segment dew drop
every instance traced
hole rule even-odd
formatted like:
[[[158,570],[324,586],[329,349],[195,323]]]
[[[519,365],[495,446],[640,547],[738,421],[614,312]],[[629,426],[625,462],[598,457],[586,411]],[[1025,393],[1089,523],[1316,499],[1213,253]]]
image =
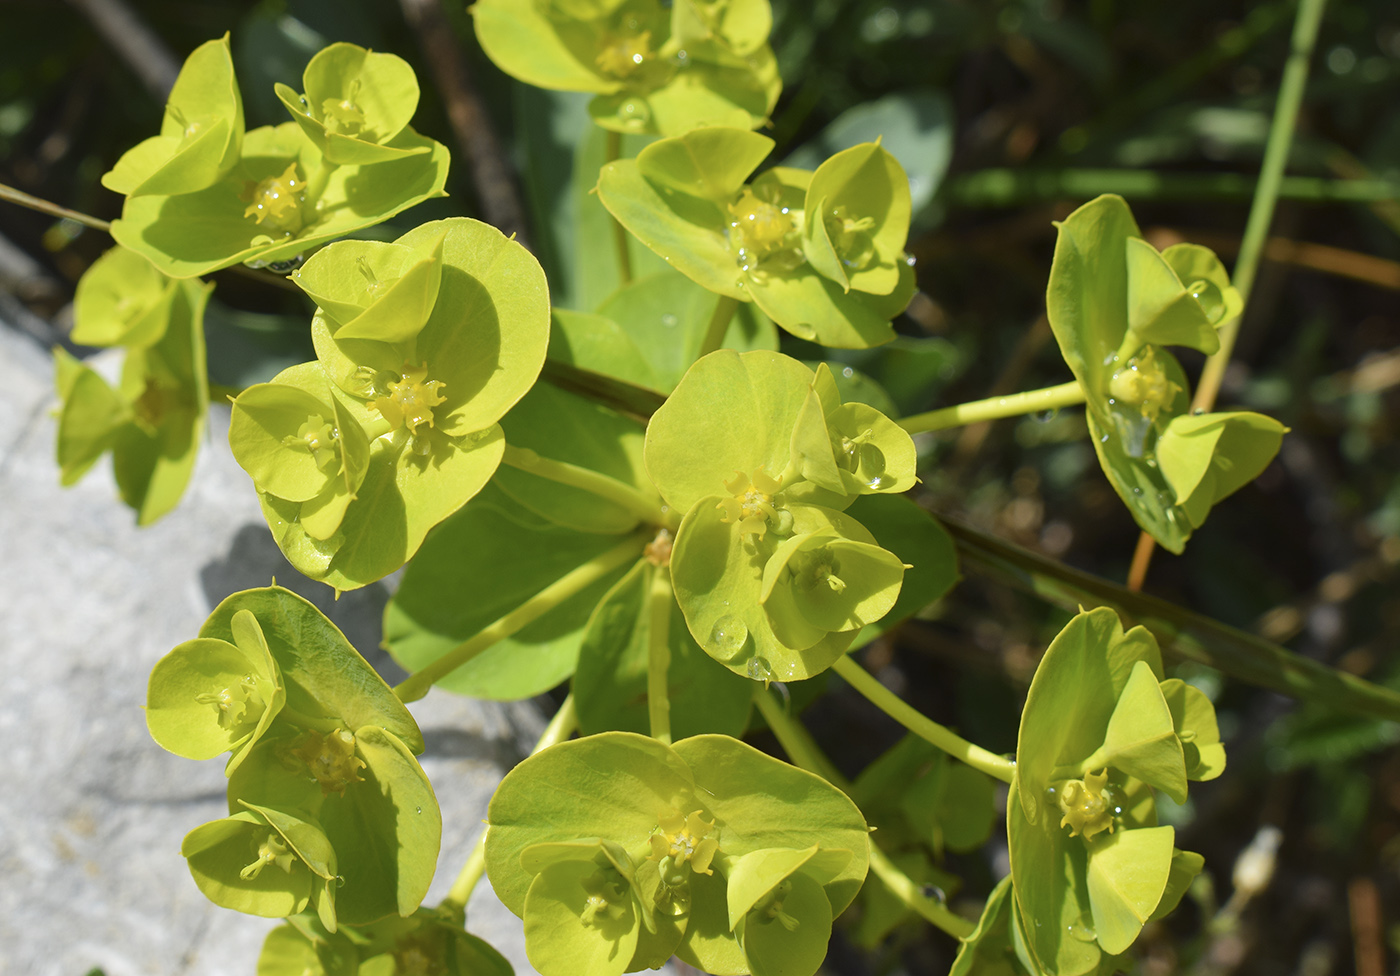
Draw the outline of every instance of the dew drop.
[[[1106,444],[1109,440],[1109,435],[1106,433],[1100,436],[1100,442]]]
[[[881,490],[894,484],[894,479],[881,475],[876,475],[870,479],[866,486],[874,490]]]
[[[421,814],[422,812],[422,808],[423,807],[420,806],[416,807],[416,814]]]
[[[854,377],[854,371],[852,367],[847,366],[842,369],[842,373],[843,377],[848,379]]]
[[[1091,918],[1087,915],[1081,915],[1076,922],[1068,926],[1068,931],[1071,937],[1078,941],[1086,943],[1096,941],[1096,932],[1092,924]]]
[[[746,670],[748,677],[757,681],[769,681],[772,677],[772,673],[765,659],[759,658],[753,658],[748,663]]]
[[[669,328],[677,325],[679,320],[675,314],[667,313],[661,316],[661,321],[663,325]]]
[[[715,622],[710,635],[711,650],[719,660],[724,661],[731,659],[743,648],[748,638],[748,628],[738,617],[731,615],[723,615]],[[753,661],[749,666],[752,670]]]
[[[1032,415],[1035,422],[1042,423],[1047,423],[1054,419],[1058,414],[1058,409],[1053,409],[1038,412]]]

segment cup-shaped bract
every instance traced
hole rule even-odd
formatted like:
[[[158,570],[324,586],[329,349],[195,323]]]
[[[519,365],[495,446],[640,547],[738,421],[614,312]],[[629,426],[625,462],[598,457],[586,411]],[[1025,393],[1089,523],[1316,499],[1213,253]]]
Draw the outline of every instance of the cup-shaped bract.
[[[1183,737],[1200,737],[1209,749],[1214,724],[1208,700],[1196,699],[1162,680],[1160,654],[1155,639],[1141,626],[1125,633],[1114,611],[1104,608],[1078,614],[1047,649],[1028,692],[1018,741],[1017,774],[1007,812],[1013,886],[1027,952],[1040,970],[1053,976],[1077,976],[1128,950],[1147,921],[1170,912],[1203,862],[1197,855],[1175,850],[1173,828],[1157,825],[1152,790],[1157,788],[1184,803],[1187,780],[1212,776],[1211,761],[1187,763]],[[1223,765],[1223,754],[1207,753]]]
[[[171,510],[178,502],[191,474],[207,407],[208,389],[202,317],[212,288],[196,281],[180,281],[154,301],[141,328],[143,337],[156,336],[149,345],[130,345],[115,390],[99,374],[61,349],[55,349],[56,387],[62,402],[58,415],[57,457],[63,485],[75,484],[108,449],[113,452],[113,471],[122,500],[136,511],[139,525],[150,524]]]
[[[285,917],[298,914],[312,904],[323,925],[333,933],[337,927],[335,902],[338,879],[336,853],[318,825],[281,810],[244,803],[242,808],[226,818],[197,827],[186,836],[180,849],[200,890],[217,905],[261,917]]]
[[[1085,393],[1089,430],[1103,470],[1139,525],[1169,551],[1180,553],[1213,504],[1257,476],[1277,451],[1284,428],[1268,418],[1250,412],[1187,416],[1190,399],[1185,373],[1165,345],[1185,346],[1209,354],[1220,348],[1216,328],[1239,313],[1243,303],[1218,259],[1204,247],[1182,244],[1159,252],[1143,239],[1123,198],[1106,194],[1081,207],[1061,223],[1047,293],[1047,315],[1063,355]],[[1171,462],[1161,455],[1162,446],[1177,448]]]
[[[717,5],[713,0],[687,0],[667,5],[658,0],[523,0],[480,0],[471,7],[478,41],[494,63],[514,78],[542,88],[595,93],[588,111],[598,124],[613,131],[673,135],[710,124],[753,129],[764,123],[782,91],[776,61],[767,40],[772,18],[767,0],[735,0]]]
[[[386,161],[429,150],[425,145],[396,147],[390,143],[404,131],[416,110],[420,94],[416,76],[408,63],[393,54],[376,52],[343,41],[323,49],[311,58],[303,74],[304,95],[279,82],[275,92],[295,121],[329,163],[354,165]]]
[[[343,339],[370,339],[393,343],[408,341],[421,330],[436,303],[441,283],[443,236],[416,249],[399,244],[368,241],[342,241],[330,245],[311,257],[291,278],[335,324],[337,338]]]
[[[228,33],[221,38],[201,44],[186,60],[168,97],[160,133],[124,153],[112,170],[103,175],[100,182],[109,189],[128,196],[165,196],[195,192],[209,187],[223,179],[239,160],[244,131],[244,112],[234,71]]]
[[[231,774],[270,725],[285,703],[286,695],[282,677],[255,616],[247,609],[237,612],[230,621],[232,641],[215,638],[197,638],[177,646],[156,664],[149,678],[146,711],[147,726],[153,738],[168,751],[190,759],[202,760],[231,752],[226,771]]]
[[[177,282],[157,270],[143,257],[122,247],[114,247],[99,257],[80,278],[74,295],[72,341],[81,345],[142,347],[152,345],[163,336],[171,317],[170,303],[174,301]]]
[[[246,134],[238,162],[221,180],[200,191],[182,194],[127,197],[120,219],[112,223],[112,234],[120,244],[143,255],[165,273],[178,278],[198,276],[239,263],[277,268],[296,265],[302,256],[331,241],[386,220],[412,205],[443,194],[448,164],[447,148],[406,128],[389,142],[403,153],[383,162],[337,165],[328,161],[295,122],[253,129]]]
[[[859,521],[841,512],[861,495],[904,491],[914,483],[915,452],[908,434],[868,407],[843,404],[825,365],[814,371],[777,353],[719,351],[697,362],[649,424],[645,452],[648,474],[670,507],[686,513],[673,544],[671,570],[677,599],[697,644],[735,673],[759,680],[799,680],[823,671],[846,650],[862,627],[884,615],[898,597],[904,562],[881,547]]]
[[[601,976],[661,965],[672,953],[708,972],[778,972],[809,976],[821,962],[831,921],[855,897],[868,865],[867,826],[854,804],[831,785],[725,736],[703,735],[682,740],[673,747],[637,734],[614,732],[556,745],[521,763],[503,781],[490,805],[486,855],[490,882],[509,909],[524,918],[531,961],[547,976],[585,972]],[[788,964],[769,961],[786,952]]]
[[[393,915],[410,916],[418,907],[433,876],[440,843],[441,819],[432,788],[414,756],[425,748],[420,730],[401,702],[330,621],[306,600],[276,586],[236,593],[217,606],[199,633],[203,642],[230,641],[249,613],[256,618],[285,690],[285,705],[229,775],[229,801],[232,814],[249,806],[279,810],[316,825],[337,855],[336,916],[342,924],[362,925]]]
[[[422,225],[391,244],[367,248],[352,242],[327,248],[307,274],[310,293],[325,304],[311,325],[319,361],[291,368],[272,380],[271,387],[294,386],[335,410],[316,412],[310,399],[282,391],[276,397],[305,403],[299,410],[267,410],[268,420],[255,418],[239,396],[230,435],[236,457],[255,480],[267,521],[285,555],[301,572],[344,591],[387,576],[412,556],[429,530],[474,497],[495,471],[505,446],[498,420],[531,388],[541,369],[548,343],[549,315],[547,286],[540,265],[523,247],[486,224],[460,217]],[[279,487],[293,472],[276,470],[286,452],[301,453],[296,491]],[[341,446],[317,455],[323,425],[330,424]],[[377,301],[362,286],[366,271],[387,287]],[[341,509],[323,518],[319,513],[333,502]],[[303,498],[318,485],[323,489],[312,501]],[[264,389],[248,401],[273,396]]]
[[[603,203],[620,223],[678,270],[710,290],[740,301],[752,301],[779,325],[796,336],[833,347],[862,348],[884,343],[895,337],[889,321],[905,308],[915,289],[915,274],[903,254],[910,214],[908,181],[897,161],[877,144],[867,143],[842,152],[812,172],[784,167],[772,168],[747,185],[745,181],[772,148],[772,139],[743,130],[712,126],[650,144],[634,159],[609,162],[600,173],[598,192]]]

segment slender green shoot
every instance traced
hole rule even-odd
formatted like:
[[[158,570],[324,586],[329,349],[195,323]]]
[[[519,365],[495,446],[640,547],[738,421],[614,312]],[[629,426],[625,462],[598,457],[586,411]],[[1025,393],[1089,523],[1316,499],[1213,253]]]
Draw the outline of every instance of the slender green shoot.
[[[831,668],[868,700],[909,730],[955,758],[988,775],[1007,783],[1014,782],[1015,762],[967,741],[941,725],[929,719],[900,699],[849,656],[842,656]]]
[[[544,478],[589,492],[618,505],[649,525],[675,527],[667,513],[663,512],[659,499],[649,498],[636,488],[609,476],[572,464],[542,457],[532,450],[506,445],[502,463]]]
[[[630,535],[622,542],[566,574],[517,607],[421,670],[413,674],[394,688],[394,693],[401,701],[411,702],[422,698],[433,684],[485,651],[499,641],[512,635],[557,606],[641,554],[646,540],[639,535]]]
[[[669,568],[662,566],[652,567],[646,606],[648,617],[648,649],[647,696],[651,736],[668,745],[672,742],[668,677],[671,658],[670,639],[670,614],[675,601],[672,591]]]
[[[900,419],[896,422],[911,434],[938,431],[980,422],[1051,410],[1083,403],[1086,398],[1082,388],[1076,380],[1048,388],[960,404]]]
[[[464,916],[466,906],[473,891],[485,872],[485,840],[487,831],[483,830],[479,835],[468,858],[448,893],[441,903],[441,907],[450,911],[460,919]],[[577,714],[571,693],[565,699],[532,750],[531,756],[567,738],[577,729]]]
[[[619,279],[621,285],[629,284],[632,279],[628,232],[616,218],[612,218],[612,222]],[[621,133],[609,129],[606,135],[606,163],[618,160],[621,155]]]
[[[0,183],[0,199],[40,212],[53,216],[74,221],[96,230],[109,231],[110,223],[83,213],[66,208],[6,185]]]
[[[695,358],[698,359],[721,348],[730,323],[740,303],[738,299],[727,296],[720,296]]]

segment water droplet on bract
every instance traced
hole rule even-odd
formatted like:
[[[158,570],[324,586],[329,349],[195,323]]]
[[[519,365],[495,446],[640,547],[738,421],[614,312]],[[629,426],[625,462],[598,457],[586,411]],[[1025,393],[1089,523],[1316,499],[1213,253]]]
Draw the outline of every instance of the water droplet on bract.
[[[758,681],[771,681],[772,673],[767,662],[761,658],[753,658],[748,663],[746,671],[749,678]]]
[[[422,812],[422,808],[423,807],[420,806],[416,807],[416,814],[421,814]]]
[[[1121,816],[1123,813],[1123,808],[1121,805],[1113,806],[1113,812],[1115,816]]]
[[[1100,443],[1104,443],[1104,444],[1108,443],[1109,439],[1109,435],[1106,433],[1100,436]]]
[[[650,110],[644,101],[633,99],[629,99],[622,103],[618,110],[618,115],[624,122],[635,125],[643,125],[650,120]]]
[[[1092,919],[1087,914],[1081,916],[1076,922],[1067,927],[1070,936],[1078,941],[1088,943],[1096,940],[1096,932],[1092,924]]]
[[[1206,411],[1202,408],[1196,408],[1192,410],[1192,416],[1202,416]]]
[[[677,325],[679,320],[677,316],[670,313],[662,314],[661,321],[664,327],[673,327]]]
[[[941,904],[946,904],[946,892],[938,886],[931,884],[924,884],[921,889],[921,892],[925,898],[937,901]]]
[[[910,267],[914,267],[916,263],[916,259],[914,255],[910,254],[905,254],[905,263]]]
[[[1115,398],[1110,397],[1107,402],[1111,406],[1116,405],[1117,402]]]
[[[881,475],[876,475],[867,483],[868,487],[875,490],[881,490],[894,484],[894,479]]]
[[[715,622],[710,635],[710,650],[721,661],[732,659],[744,646],[748,638],[748,629],[741,619],[732,615],[723,615]]]
[[[1132,493],[1135,495],[1142,495],[1142,489],[1136,486],[1132,488]]]
[[[1046,788],[1046,792],[1047,796],[1053,799],[1057,797],[1057,788],[1053,785]]]
[[[842,373],[843,377],[848,379],[854,376],[854,369],[848,366],[842,369]]]
[[[1058,414],[1058,408],[1038,412],[1032,415],[1034,421],[1040,423],[1047,423],[1054,419]]]

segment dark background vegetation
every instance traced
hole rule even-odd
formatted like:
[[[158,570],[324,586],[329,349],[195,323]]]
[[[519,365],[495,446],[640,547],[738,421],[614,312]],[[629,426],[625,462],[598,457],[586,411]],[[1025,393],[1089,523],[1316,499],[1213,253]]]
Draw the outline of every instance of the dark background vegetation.
[[[778,157],[822,146],[824,128],[853,107],[877,101],[903,128],[886,139],[931,194],[910,235],[922,292],[900,322],[896,346],[844,358],[883,383],[905,413],[1069,379],[1041,313],[1057,220],[1101,189],[1090,169],[1138,170],[1130,204],[1153,243],[1196,240],[1233,259],[1246,218],[1251,177],[1257,170],[1292,25],[1293,3],[1207,0],[775,0],[774,39],[786,88],[772,122]],[[1283,199],[1220,403],[1270,412],[1293,428],[1278,458],[1257,481],[1217,508],[1181,558],[1158,553],[1145,589],[1345,670],[1400,689],[1400,446],[1400,202],[1349,204]],[[1394,973],[1400,946],[1400,727],[1300,704],[1197,668],[1180,671],[1217,692],[1231,766],[1223,779],[1194,788],[1187,807],[1164,811],[1182,847],[1205,853],[1208,875],[1168,923],[1150,925],[1139,945],[1143,973]],[[121,199],[97,183],[123,150],[157,129],[162,107],[74,2],[0,0],[0,182],[102,218],[116,218]],[[1113,580],[1123,580],[1139,532],[1098,469],[1077,409],[927,437],[923,501],[931,508]],[[271,82],[297,83],[305,60],[326,42],[347,39],[414,62],[425,92],[414,126],[454,147],[450,194],[397,219],[404,227],[439,216],[482,213],[417,35],[389,0],[138,0],[132,7],[177,57],[230,29],[250,126],[283,120]],[[1012,750],[1020,701],[1040,653],[1066,616],[993,580],[970,576],[945,602],[868,650],[864,662],[921,709],[994,749]],[[1392,0],[1333,0],[1328,4],[1289,173],[1328,178],[1400,177],[1400,7]],[[445,13],[524,190],[535,245],[559,291],[568,289],[568,245],[550,233],[560,191],[547,174],[567,171],[580,100],[523,89],[482,57],[463,8],[450,3]],[[109,242],[102,234],[0,203],[0,316],[47,342],[62,340],[75,280]],[[211,320],[211,363],[217,383],[239,386],[308,357],[301,298],[223,271]],[[836,688],[810,725],[852,775],[898,738],[894,724]],[[839,939],[827,967],[849,973],[943,972],[952,958],[951,939],[910,924],[869,953]],[[1275,877],[1264,891],[1227,911],[1234,860],[1265,824],[1282,830]],[[994,839],[984,852],[949,861],[966,882],[954,905],[982,897],[1005,864],[1004,843]]]

